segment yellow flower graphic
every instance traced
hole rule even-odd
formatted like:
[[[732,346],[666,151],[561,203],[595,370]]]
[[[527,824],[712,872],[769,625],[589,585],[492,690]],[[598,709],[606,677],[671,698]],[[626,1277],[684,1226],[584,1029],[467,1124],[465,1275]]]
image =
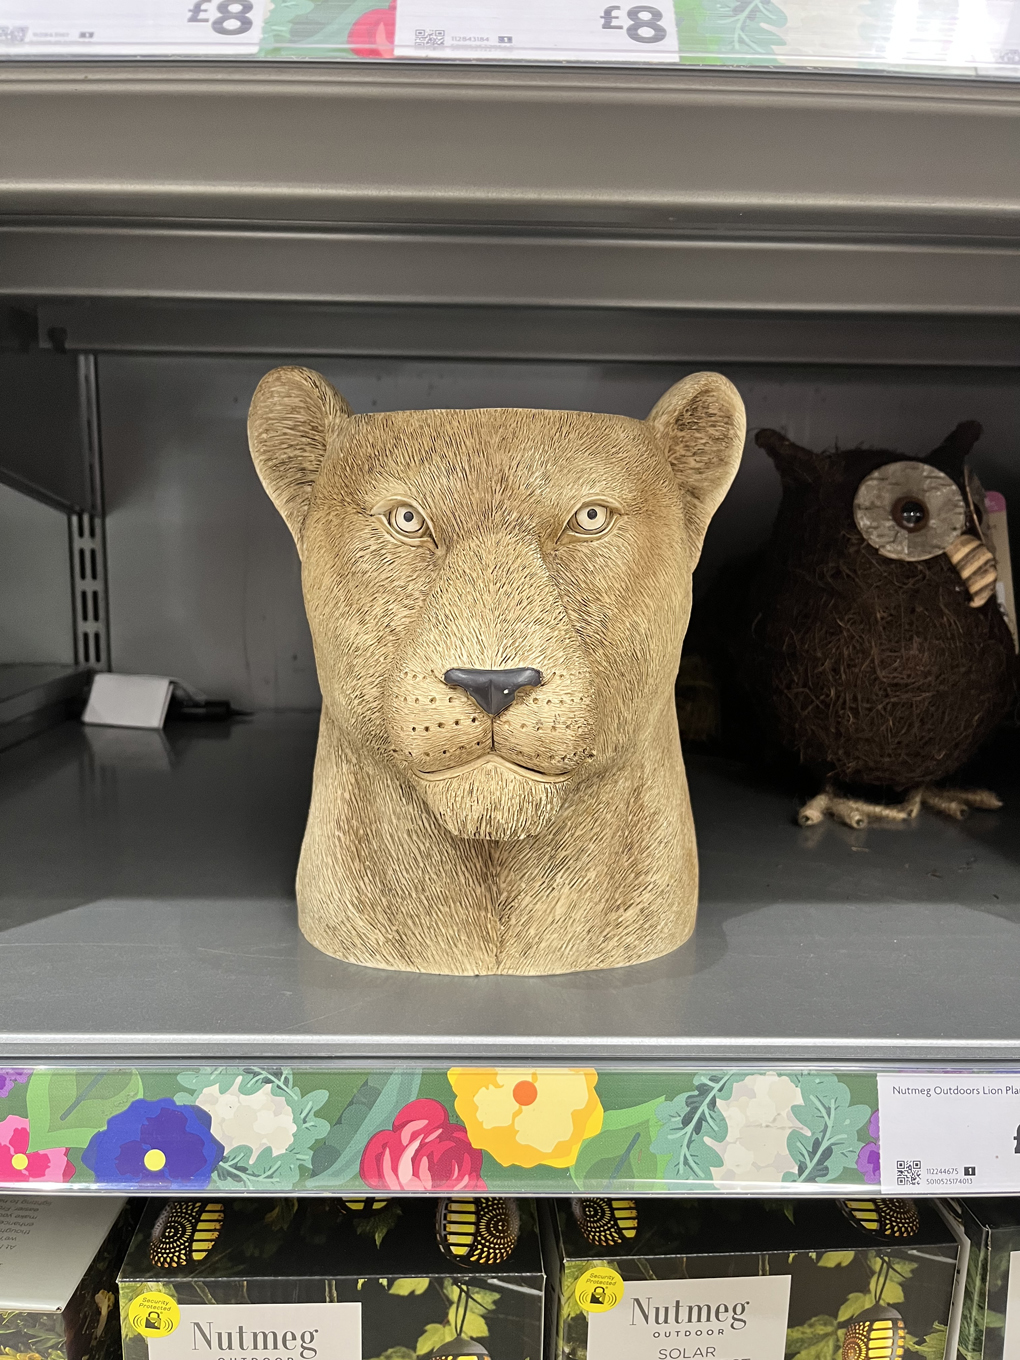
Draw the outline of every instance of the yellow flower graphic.
[[[456,1096],[455,1108],[466,1128],[473,1147],[490,1153],[501,1165],[569,1167],[575,1162],[582,1142],[602,1130],[603,1109],[595,1091],[597,1072],[587,1069],[499,1069],[453,1068],[447,1074]]]

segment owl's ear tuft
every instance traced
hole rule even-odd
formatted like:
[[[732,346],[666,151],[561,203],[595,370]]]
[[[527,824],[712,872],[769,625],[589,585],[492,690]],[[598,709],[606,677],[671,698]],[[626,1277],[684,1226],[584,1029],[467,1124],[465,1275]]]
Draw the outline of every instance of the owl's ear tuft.
[[[978,421],[967,421],[959,424],[928,457],[929,464],[945,473],[962,485],[966,460],[971,450],[982,434],[982,427]]]
[[[292,533],[300,553],[303,527],[316,480],[332,438],[352,414],[350,407],[325,378],[312,370],[300,367],[279,367],[266,374],[258,384],[249,409],[248,429],[250,452],[261,482]]]
[[[769,428],[758,430],[755,436],[755,443],[771,457],[783,481],[787,483],[812,483],[818,480],[822,467],[822,456],[793,442],[780,432]]]
[[[699,549],[709,522],[725,495],[737,471],[744,443],[746,424],[744,406],[737,389],[723,375],[707,372],[692,375],[675,384],[660,398],[647,418],[647,422],[662,440],[669,463],[685,496],[692,535]]]

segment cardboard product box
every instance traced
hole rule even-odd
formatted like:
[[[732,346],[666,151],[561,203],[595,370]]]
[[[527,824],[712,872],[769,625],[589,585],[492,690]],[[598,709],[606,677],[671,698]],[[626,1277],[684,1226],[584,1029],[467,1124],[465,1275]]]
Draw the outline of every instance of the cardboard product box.
[[[0,1196],[0,1357],[14,1357],[18,1360],[112,1360],[120,1354],[119,1316],[116,1304],[116,1274],[138,1215],[123,1197]]]
[[[959,1243],[937,1211],[924,1203],[901,1200],[730,1200],[720,1199],[637,1200],[588,1198],[553,1202],[543,1220],[549,1277],[554,1280],[558,1318],[548,1360],[785,1360],[912,1360],[912,1352],[931,1360],[942,1360],[950,1315]]]
[[[303,1199],[153,1202],[139,1226],[119,1276],[125,1360],[409,1360],[491,1356],[493,1360],[541,1360],[545,1281],[534,1206],[529,1202],[494,1198],[454,1199],[356,1200],[324,1197]]]
[[[1020,1360],[1020,1199],[1001,1197],[942,1201],[941,1206],[949,1221],[960,1230],[967,1259],[958,1300],[958,1336],[955,1347],[960,1360]]]

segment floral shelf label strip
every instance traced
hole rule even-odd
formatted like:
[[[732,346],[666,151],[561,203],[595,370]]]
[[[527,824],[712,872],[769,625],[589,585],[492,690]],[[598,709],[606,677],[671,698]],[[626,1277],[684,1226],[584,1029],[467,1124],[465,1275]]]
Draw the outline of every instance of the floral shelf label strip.
[[[366,1070],[251,1067],[174,1068],[145,1066],[113,1069],[0,1068],[0,1184],[90,1185],[145,1193],[204,1188],[219,1193],[363,1190],[432,1193],[458,1191],[515,1194],[662,1193],[804,1185],[854,1189],[881,1181],[875,1073],[464,1067]]]
[[[142,1068],[0,1068],[0,1185],[95,1186],[117,1191],[334,1192],[549,1194],[659,1194],[811,1187],[852,1194],[869,1184],[891,1194],[1006,1194],[1020,1192],[1020,1073],[906,1073],[589,1068],[409,1068],[366,1070],[251,1067]]]

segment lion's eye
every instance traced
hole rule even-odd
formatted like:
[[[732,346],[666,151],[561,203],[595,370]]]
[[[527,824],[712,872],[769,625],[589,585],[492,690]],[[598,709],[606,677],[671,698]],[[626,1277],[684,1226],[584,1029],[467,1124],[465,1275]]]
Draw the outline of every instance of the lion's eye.
[[[388,521],[391,527],[401,535],[409,537],[421,537],[427,526],[424,516],[418,508],[410,504],[401,504],[393,507],[389,512]]]
[[[576,511],[570,521],[569,527],[575,531],[586,534],[596,534],[602,532],[609,524],[611,517],[611,513],[608,507],[602,504],[592,503],[583,506]]]

